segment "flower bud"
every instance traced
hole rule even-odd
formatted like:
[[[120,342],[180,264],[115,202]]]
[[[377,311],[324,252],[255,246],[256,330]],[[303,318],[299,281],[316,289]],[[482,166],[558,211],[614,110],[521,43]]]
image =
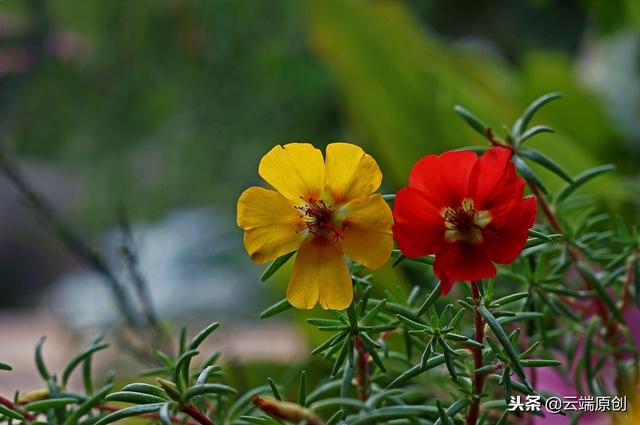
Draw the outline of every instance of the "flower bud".
[[[280,401],[264,398],[258,395],[256,395],[252,400],[255,405],[263,411],[273,417],[279,419],[294,423],[297,423],[303,421],[311,425],[323,425],[323,422],[309,410],[295,403]]]
[[[165,391],[169,397],[178,402],[182,401],[182,396],[174,383],[168,380],[160,378],[157,378],[156,381]]]
[[[48,388],[38,388],[40,389],[33,390],[27,393],[20,396],[18,400],[18,404],[24,404],[49,398],[50,392]]]

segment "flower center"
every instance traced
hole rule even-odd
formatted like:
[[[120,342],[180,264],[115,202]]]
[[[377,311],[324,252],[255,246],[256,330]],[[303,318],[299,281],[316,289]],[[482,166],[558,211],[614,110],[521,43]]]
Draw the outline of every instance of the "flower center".
[[[456,207],[447,207],[442,210],[441,214],[445,222],[445,239],[450,242],[462,240],[472,244],[480,243],[483,239],[482,230],[485,226],[489,224],[492,218],[489,211],[475,211],[473,200],[469,199],[464,199],[460,205]]]
[[[343,237],[343,233],[338,227],[335,222],[336,215],[332,207],[323,200],[318,200],[311,198],[303,201],[305,205],[294,207],[303,213],[300,216],[303,220],[307,230],[311,234],[322,237],[329,241],[336,242]]]

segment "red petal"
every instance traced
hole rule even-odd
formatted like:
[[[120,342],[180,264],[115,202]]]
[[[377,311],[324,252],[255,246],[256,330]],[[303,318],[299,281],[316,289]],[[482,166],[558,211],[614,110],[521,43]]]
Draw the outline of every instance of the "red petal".
[[[488,256],[480,245],[472,245],[461,241],[452,243],[444,243],[436,255],[434,266],[434,271],[436,275],[441,281],[443,294],[448,293],[452,285],[456,281],[471,281],[495,277],[496,273],[496,269]]]
[[[439,156],[435,155],[428,155],[417,162],[412,169],[409,178],[410,186],[415,188],[424,193],[428,200],[439,209],[449,206],[459,205],[466,195],[470,174],[477,161],[477,155],[469,151],[448,151]]]
[[[492,215],[492,220],[483,231],[484,240],[482,244],[489,257],[494,261],[501,264],[508,264],[515,260],[521,251],[528,237],[528,231],[533,225],[536,215],[536,201],[534,197],[528,197],[490,211]]]
[[[487,210],[503,204],[512,202],[517,199],[522,197],[524,189],[524,180],[517,176],[514,165],[511,161],[512,152],[508,149],[499,147],[494,147],[482,155],[474,167],[471,174],[468,195],[474,199],[474,205],[476,210]]]
[[[402,188],[397,194],[394,203],[393,214],[395,221],[393,232],[400,249],[405,256],[413,258],[436,253],[443,240],[445,228],[444,221],[439,212],[422,194],[412,187]]]

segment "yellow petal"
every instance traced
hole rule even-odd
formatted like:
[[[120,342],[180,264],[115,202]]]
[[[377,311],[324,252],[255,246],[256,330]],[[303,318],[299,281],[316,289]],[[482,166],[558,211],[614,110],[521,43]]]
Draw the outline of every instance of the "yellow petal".
[[[330,191],[333,197],[334,203],[344,202],[353,199],[357,197],[369,195],[375,191],[380,187],[382,180],[382,174],[375,160],[356,145],[345,143],[332,143],[327,146],[326,155],[326,184]]]
[[[287,299],[295,308],[306,309],[313,308],[318,301],[324,309],[342,310],[347,308],[351,303],[353,298],[353,291],[351,279],[345,259],[339,245],[316,237],[308,237],[303,242],[298,252],[295,262],[292,276],[287,291]]]
[[[352,259],[371,269],[376,269],[384,265],[389,258],[393,248],[392,226],[393,220],[391,210],[380,194],[357,198],[344,205],[341,211],[346,217],[343,222],[343,237],[341,244],[345,254]]]
[[[277,192],[258,187],[251,187],[244,191],[238,200],[237,209],[237,225],[244,229],[244,242],[247,252],[256,263],[263,264],[273,260],[282,255],[297,250],[304,237],[302,230],[304,226],[300,213],[290,201]]]
[[[277,145],[261,159],[258,171],[261,177],[287,198],[295,202],[301,201],[299,197],[319,199],[324,187],[325,176],[324,163],[321,151],[306,143],[290,143],[283,146]]]

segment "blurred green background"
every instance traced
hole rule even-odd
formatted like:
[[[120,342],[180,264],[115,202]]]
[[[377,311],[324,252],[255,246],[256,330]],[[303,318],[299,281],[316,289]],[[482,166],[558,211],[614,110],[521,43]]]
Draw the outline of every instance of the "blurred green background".
[[[560,91],[565,97],[544,108],[534,121],[555,127],[557,134],[540,136],[530,142],[574,173],[604,162],[617,163],[619,172],[587,187],[609,208],[620,209],[631,222],[639,222],[640,104],[640,2],[633,0],[451,0],[447,1],[283,0],[138,0],[84,1],[8,0],[0,3],[0,133],[2,146],[21,164],[30,180],[69,221],[94,242],[116,225],[119,208],[125,208],[134,223],[158,223],[175,211],[208,207],[215,224],[224,229],[211,244],[229,246],[215,259],[232,262],[249,274],[238,283],[246,291],[228,303],[244,304],[253,291],[257,296],[248,318],[280,296],[287,277],[265,289],[241,247],[241,231],[235,228],[235,203],[243,188],[261,183],[257,173],[258,160],[272,145],[307,140],[319,146],[341,139],[361,145],[379,161],[385,176],[383,191],[392,192],[402,186],[413,163],[423,155],[484,142],[452,111],[455,104],[463,104],[500,132],[503,124],[511,124],[531,100],[547,92]],[[41,307],[53,283],[79,267],[21,206],[14,191],[3,182],[0,191],[0,308]],[[543,170],[539,174],[551,188],[561,187],[559,179]],[[217,316],[214,307],[199,315],[202,320]],[[178,292],[182,283],[171,279]]]

